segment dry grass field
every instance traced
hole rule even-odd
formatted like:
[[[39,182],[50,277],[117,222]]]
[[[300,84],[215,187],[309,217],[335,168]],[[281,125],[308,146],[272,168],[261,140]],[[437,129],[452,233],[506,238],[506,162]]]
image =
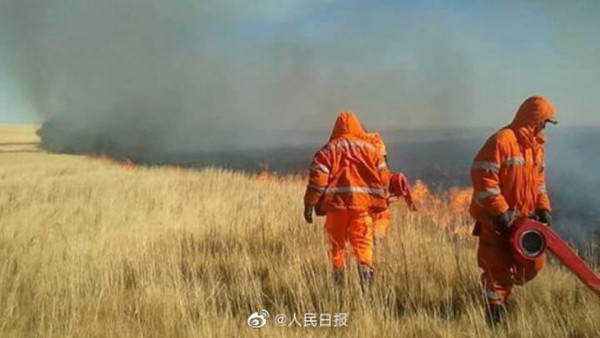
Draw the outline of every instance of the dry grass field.
[[[186,170],[180,168],[129,166],[98,158],[50,154],[37,150],[34,127],[0,127],[0,336],[5,337],[214,337],[276,336],[281,337],[361,336],[398,337],[470,337],[495,335],[503,337],[600,337],[600,300],[565,269],[553,262],[531,283],[514,291],[507,326],[493,332],[487,327],[480,302],[479,272],[475,260],[476,241],[466,235],[472,222],[442,191],[425,197],[423,211],[409,214],[402,204],[395,205],[392,233],[376,247],[376,283],[369,293],[361,293],[355,268],[349,269],[347,288],[337,290],[332,282],[321,220],[309,226],[302,219],[303,181],[284,177],[268,179],[216,169]],[[302,325],[305,313],[328,314],[347,313],[347,327],[277,327],[275,315],[286,314],[288,324],[295,313]],[[266,309],[272,315],[264,329],[252,329],[246,324],[249,314]]]

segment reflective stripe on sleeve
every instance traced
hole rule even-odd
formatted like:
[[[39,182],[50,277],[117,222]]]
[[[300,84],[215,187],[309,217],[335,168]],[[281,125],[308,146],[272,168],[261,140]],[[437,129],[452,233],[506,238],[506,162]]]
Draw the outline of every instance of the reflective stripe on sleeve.
[[[312,165],[310,169],[312,171],[320,170],[321,171],[324,173],[329,174],[330,172],[329,168],[328,168],[324,165],[316,163]]]
[[[492,162],[487,162],[475,161],[477,162],[473,162],[472,169],[480,169],[489,170],[493,172],[498,173],[500,169],[500,165]]]
[[[525,159],[522,157],[510,157],[505,160],[503,164],[507,166],[512,165],[524,165],[525,163]]]
[[[326,188],[327,187],[323,187],[317,186],[313,184],[309,184],[308,187],[316,191],[321,192],[325,192]]]
[[[481,201],[493,196],[499,195],[501,192],[500,188],[498,187],[493,187],[495,188],[491,188],[487,189],[484,191],[479,192],[475,194],[475,199],[480,202]]]

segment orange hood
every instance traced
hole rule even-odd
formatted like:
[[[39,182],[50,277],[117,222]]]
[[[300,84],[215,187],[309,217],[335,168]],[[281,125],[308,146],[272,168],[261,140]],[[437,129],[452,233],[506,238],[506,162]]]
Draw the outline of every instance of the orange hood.
[[[511,125],[515,127],[533,127],[545,121],[550,120],[555,118],[555,110],[551,103],[543,97],[539,96],[533,96],[528,98],[521,104]]]
[[[541,96],[536,95],[528,98],[521,104],[510,126],[512,128],[516,131],[518,136],[525,142],[532,145],[539,144],[543,144],[545,141],[545,135],[541,132],[535,136],[534,132],[535,128],[541,123],[546,121],[555,119],[555,110],[550,101]]]
[[[352,111],[344,111],[338,115],[336,120],[335,125],[330,138],[330,141],[343,137],[351,137],[355,138],[366,139],[367,137],[365,130],[362,127],[360,122],[356,116]]]

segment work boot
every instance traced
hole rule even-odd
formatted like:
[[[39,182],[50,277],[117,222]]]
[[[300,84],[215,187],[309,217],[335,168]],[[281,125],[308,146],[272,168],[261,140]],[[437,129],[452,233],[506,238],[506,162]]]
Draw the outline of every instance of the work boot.
[[[361,287],[364,291],[364,288],[369,287],[373,282],[374,272],[373,268],[367,265],[362,264],[358,264],[358,269]]]
[[[345,282],[345,273],[343,269],[341,270],[334,270],[333,275],[334,284],[335,284],[338,286],[343,287]]]
[[[493,327],[496,327],[502,324],[503,324],[505,315],[506,315],[506,309],[503,305],[495,304],[490,304],[487,308],[486,318],[489,325]]]

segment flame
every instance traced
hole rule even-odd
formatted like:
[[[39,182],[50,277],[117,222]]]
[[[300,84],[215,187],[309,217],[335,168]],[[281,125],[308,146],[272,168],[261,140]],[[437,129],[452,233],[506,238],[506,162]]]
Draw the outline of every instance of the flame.
[[[270,169],[270,165],[268,161],[264,161],[260,163],[260,169],[257,178],[261,183],[266,183],[272,181],[276,179],[276,174],[271,171]]]
[[[440,197],[444,195],[442,191],[440,194],[432,193],[430,189],[426,183],[419,179],[418,178],[412,188],[412,195],[414,202],[426,209],[432,209],[439,210],[440,207],[447,207],[452,213],[466,213],[470,207],[473,191],[473,189],[469,187],[453,187],[448,190],[447,195],[448,196],[447,201]]]
[[[427,184],[421,179],[417,179],[412,186],[412,198],[418,208],[417,217],[424,217],[430,220],[444,230],[459,236],[464,237],[470,236],[472,220],[468,214],[468,210],[472,200],[473,189],[469,187],[453,187],[444,192],[436,190],[434,193]],[[280,175],[272,171],[269,161],[264,161],[260,163],[259,172],[255,177],[257,181],[264,184],[275,181],[291,181],[301,183],[305,183],[309,177],[309,170],[300,170],[292,174],[284,175]],[[104,152],[93,154],[93,157],[107,163],[119,163],[125,170],[130,171],[135,168],[135,163],[131,160],[127,158],[121,161],[112,159]],[[184,168],[180,166],[171,165],[167,168],[175,173],[180,173],[184,172]]]
[[[441,190],[432,191],[428,185],[423,181],[419,179],[413,184],[412,191],[412,196],[414,201],[417,205],[418,211],[414,216],[425,219],[437,225],[441,229],[460,237],[467,238],[471,237],[472,225],[472,220],[468,212],[472,197],[473,189],[469,187],[453,187],[445,191]]]
[[[449,189],[449,205],[452,212],[457,213],[466,213],[468,210],[471,203],[473,192],[473,188],[464,188],[454,187]]]
[[[122,166],[123,165],[125,170],[130,171],[134,169],[135,167],[135,166],[134,162],[127,158],[122,162]]]
[[[135,163],[131,160],[127,158],[121,161],[113,159],[103,152],[99,152],[94,154],[93,153],[92,157],[101,161],[108,164],[117,163],[121,165],[125,170],[129,171],[134,169],[135,167]]]
[[[421,180],[419,179],[418,178],[412,188],[412,196],[414,201],[417,205],[421,205],[425,204],[427,200],[431,199],[431,194],[429,189],[427,185]]]
[[[448,230],[457,235],[463,237],[470,237],[472,230],[472,220],[468,212],[472,200],[473,188],[469,187],[453,187],[449,189],[447,197],[448,209],[450,213],[450,218],[448,223]]]
[[[103,152],[101,152],[93,154],[93,158],[97,159],[103,162],[108,163],[112,162],[112,160],[107,154]]]

